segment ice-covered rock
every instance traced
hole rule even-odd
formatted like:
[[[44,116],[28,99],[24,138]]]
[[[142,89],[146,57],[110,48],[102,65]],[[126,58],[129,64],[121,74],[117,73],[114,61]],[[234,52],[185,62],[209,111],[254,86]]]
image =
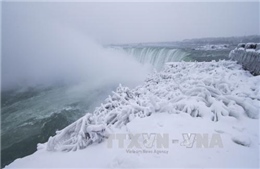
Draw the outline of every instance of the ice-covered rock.
[[[260,53],[258,49],[259,44],[258,46],[256,43],[249,43],[245,44],[239,44],[238,47],[230,52],[229,56],[231,59],[236,61],[243,66],[243,68],[249,71],[253,74],[255,75],[259,75],[260,73]],[[245,45],[245,47],[244,48],[241,46]]]
[[[105,139],[110,132],[110,128],[120,128],[126,125],[137,117],[142,118],[149,116],[156,113],[181,114],[185,114],[195,118],[202,118],[206,120],[216,122],[220,121],[224,118],[230,117],[238,119],[251,118],[253,119],[258,118],[260,106],[260,85],[259,76],[255,77],[243,70],[241,66],[232,61],[221,61],[219,62],[181,62],[167,63],[163,71],[153,73],[146,80],[144,84],[133,89],[126,88],[120,85],[115,92],[105,100],[105,102],[92,113],[88,113],[83,117],[62,130],[57,132],[55,136],[50,138],[47,143],[38,145],[39,147],[49,151],[73,151],[86,148],[89,144],[99,143]]]

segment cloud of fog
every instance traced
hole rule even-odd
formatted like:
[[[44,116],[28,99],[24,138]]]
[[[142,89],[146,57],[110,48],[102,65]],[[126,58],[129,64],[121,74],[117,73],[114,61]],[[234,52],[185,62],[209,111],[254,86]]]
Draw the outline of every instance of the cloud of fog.
[[[81,82],[101,84],[105,81],[122,82],[122,83],[138,81],[144,77],[146,73],[146,69],[132,59],[120,53],[105,49],[101,46],[90,40],[90,38],[103,44],[118,43],[169,41],[173,41],[188,38],[194,38],[212,36],[231,36],[240,35],[259,34],[259,3],[255,2],[231,3],[209,3],[205,2],[201,3],[194,3],[190,2],[182,3],[178,2],[174,3],[100,3],[66,2],[59,3],[51,2],[42,3],[28,2],[3,2],[2,7],[2,83],[4,88],[9,88],[18,85],[30,85],[42,83],[46,84],[59,81],[70,83],[74,83]]]
[[[54,23],[49,23],[48,25],[42,24],[31,24],[30,27],[23,27],[22,33],[17,34],[10,36],[10,39],[4,39],[3,52],[2,86],[4,90],[18,85],[23,86],[33,86],[41,84],[45,84],[47,85],[59,82],[70,84],[78,84],[84,82],[88,87],[92,87],[111,83],[116,84],[121,83],[129,85],[133,85],[141,82],[147,74],[148,70],[135,60],[129,56],[114,50],[105,48],[95,43],[79,32],[70,28]]]

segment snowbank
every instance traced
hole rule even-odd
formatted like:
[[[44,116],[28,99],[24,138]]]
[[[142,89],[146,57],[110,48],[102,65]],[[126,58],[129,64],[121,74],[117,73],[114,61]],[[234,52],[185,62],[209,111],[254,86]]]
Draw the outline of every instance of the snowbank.
[[[241,66],[232,61],[221,61],[219,62],[192,62],[168,63],[160,73],[155,72],[146,80],[144,85],[131,90],[120,85],[114,93],[105,100],[104,104],[97,108],[92,114],[88,113],[74,123],[60,131],[46,143],[39,144],[37,153],[15,161],[5,168],[10,168],[67,167],[140,167],[257,167],[259,159],[259,140],[258,120],[260,105],[260,77],[252,75],[241,69]],[[167,138],[161,148],[153,142],[158,140],[151,139],[151,132]],[[129,147],[138,133],[142,133],[138,140],[141,146]],[[124,137],[123,142],[114,141],[111,146],[111,136],[118,139]],[[148,134],[148,139],[145,139],[144,134]]]
[[[243,68],[249,71],[253,74],[256,75],[260,75],[260,51],[257,47],[258,45],[254,43],[250,43],[246,44],[239,44],[238,47],[230,52],[229,57],[233,60],[237,61],[240,64],[242,64]]]

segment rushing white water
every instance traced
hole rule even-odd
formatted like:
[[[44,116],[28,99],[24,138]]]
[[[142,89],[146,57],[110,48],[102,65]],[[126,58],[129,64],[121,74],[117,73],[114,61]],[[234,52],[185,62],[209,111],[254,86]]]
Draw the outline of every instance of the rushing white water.
[[[186,60],[188,60],[187,55],[188,57],[189,53],[187,53],[180,49],[176,49],[161,47],[133,47],[121,48],[117,47],[117,49],[122,50],[127,53],[127,54],[135,57],[140,63],[145,64],[149,64],[156,68],[158,70],[159,70],[163,67],[166,62],[178,62]]]

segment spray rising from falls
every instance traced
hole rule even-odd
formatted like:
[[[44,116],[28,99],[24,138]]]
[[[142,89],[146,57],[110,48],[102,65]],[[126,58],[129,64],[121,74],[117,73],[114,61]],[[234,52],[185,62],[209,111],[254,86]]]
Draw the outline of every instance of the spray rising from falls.
[[[140,63],[145,64],[149,64],[156,68],[157,70],[161,70],[165,63],[170,62],[190,61],[191,59],[187,56],[190,54],[186,52],[181,49],[176,49],[161,47],[117,47],[115,48],[123,51],[129,55],[130,55],[136,58]]]
[[[14,160],[33,153],[36,149],[36,144],[40,142],[46,142],[51,135],[54,135],[56,130],[63,128],[82,116],[87,112],[92,112],[95,106],[99,105],[106,97],[120,83],[129,86],[135,86],[143,82],[149,71],[142,65],[133,58],[119,51],[106,49],[91,40],[75,29],[62,26],[54,22],[47,25],[40,23],[33,26],[24,24],[19,26],[19,30],[10,33],[6,33],[3,39],[2,76],[1,103],[2,107],[2,121],[1,136],[2,140],[1,153],[1,168]]]

